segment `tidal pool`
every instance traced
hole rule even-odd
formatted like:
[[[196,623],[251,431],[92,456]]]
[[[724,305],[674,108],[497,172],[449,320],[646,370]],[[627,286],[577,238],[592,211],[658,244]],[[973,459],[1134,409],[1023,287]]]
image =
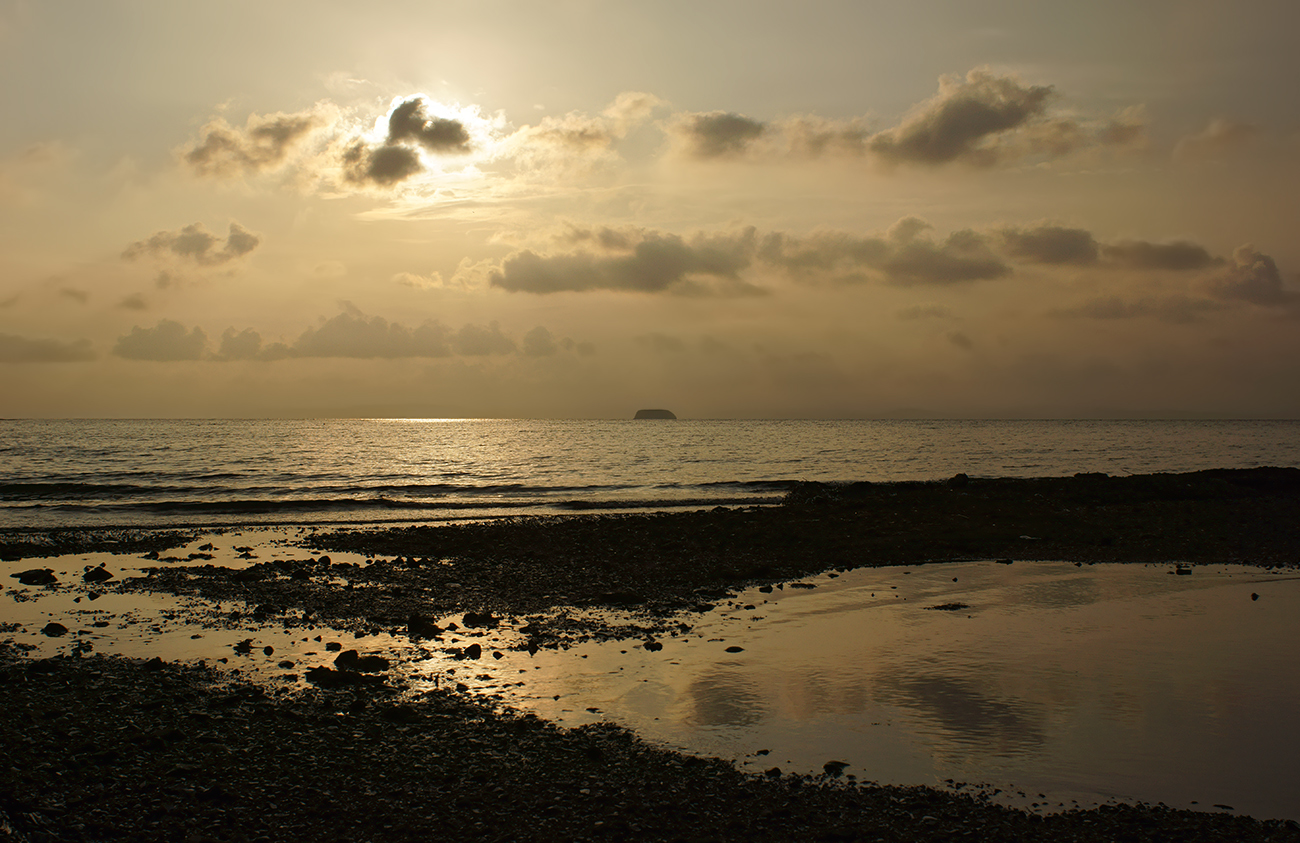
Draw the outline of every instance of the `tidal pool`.
[[[750,589],[702,618],[689,635],[660,640],[664,649],[651,652],[625,641],[585,645],[566,652],[541,652],[518,701],[545,717],[572,724],[605,718],[684,750],[735,759],[747,768],[821,773],[826,762],[842,762],[844,774],[885,784],[984,783],[1010,803],[1050,810],[1119,800],[1248,813],[1259,818],[1300,818],[1300,639],[1295,633],[1300,599],[1300,576],[1240,566],[1197,567],[1184,577],[1169,565],[1094,565],[1019,561],[1009,565],[989,561],[861,570],[807,579],[814,588]]]
[[[5,562],[0,604],[1,636],[40,655],[104,652],[145,658],[222,660],[247,677],[281,687],[301,686],[304,668],[333,662],[326,643],[394,657],[396,678],[412,691],[462,683],[472,692],[568,725],[607,720],[684,751],[729,758],[748,769],[822,774],[824,770],[879,783],[974,786],[1008,803],[1044,811],[1116,801],[1142,801],[1207,810],[1233,810],[1260,818],[1300,818],[1300,636],[1296,635],[1300,574],[1240,566],[1199,566],[1180,576],[1172,565],[1084,565],[1031,561],[946,563],[831,573],[764,591],[752,588],[687,621],[691,630],[655,642],[609,641],[535,653],[508,649],[521,638],[510,628],[447,634],[442,641],[414,643],[394,631],[366,636],[282,619],[236,625],[214,622],[213,605],[197,599],[115,592],[114,582],[89,587],[79,580],[84,567],[104,563],[121,578],[158,562],[107,553]],[[260,560],[309,556],[288,528],[199,538],[176,557],[212,544],[213,564],[242,565],[231,548],[253,545]],[[55,586],[22,586],[8,574],[33,567],[52,567],[61,579]],[[486,653],[481,661],[457,660],[442,650],[480,640]],[[39,632],[50,621],[70,630],[53,638]],[[335,561],[366,561],[358,555],[330,554]]]

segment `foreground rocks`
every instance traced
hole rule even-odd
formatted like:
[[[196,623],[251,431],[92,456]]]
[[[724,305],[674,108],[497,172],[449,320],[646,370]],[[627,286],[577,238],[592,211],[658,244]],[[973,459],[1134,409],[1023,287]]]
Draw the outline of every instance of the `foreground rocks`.
[[[603,726],[564,730],[531,717],[493,711],[452,693],[432,692],[413,702],[399,702],[382,688],[362,687],[273,696],[203,667],[101,658],[19,661],[0,654],[0,679],[7,699],[0,709],[0,834],[8,817],[9,838],[35,841],[526,840],[675,840],[1298,841],[1300,825],[1154,807],[1113,807],[1043,817],[993,805],[977,797],[922,788],[859,786],[840,778],[745,774],[720,761],[692,758],[649,746],[623,730]]]
[[[798,484],[781,506],[666,513],[519,518],[470,524],[320,531],[304,537],[321,554],[295,561],[261,562],[239,572],[217,566],[151,569],[149,577],[128,581],[124,587],[231,600],[371,630],[412,630],[413,637],[434,637],[424,620],[469,611],[470,627],[513,615],[535,646],[594,635],[645,638],[670,634],[685,614],[707,609],[741,586],[788,581],[830,569],[974,559],[1045,559],[1087,562],[1178,562],[1183,570],[1194,564],[1227,563],[1295,567],[1300,560],[1300,469],[1252,469],[1125,477],[1082,475],[1070,478],[979,480],[959,475],[946,483]],[[589,617],[573,621],[562,609],[593,606],[622,610],[620,623],[603,627]],[[354,551],[371,557],[364,566],[331,562],[331,551]]]

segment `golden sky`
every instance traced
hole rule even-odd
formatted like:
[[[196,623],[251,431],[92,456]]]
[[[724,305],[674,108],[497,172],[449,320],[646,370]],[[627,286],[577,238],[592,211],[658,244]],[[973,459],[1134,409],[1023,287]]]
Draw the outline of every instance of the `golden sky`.
[[[230,416],[629,417],[640,407],[669,407],[682,417],[893,417],[1300,416],[1300,50],[1300,4],[1285,2],[762,2],[227,2],[219,5],[138,0],[0,0],[0,416]]]

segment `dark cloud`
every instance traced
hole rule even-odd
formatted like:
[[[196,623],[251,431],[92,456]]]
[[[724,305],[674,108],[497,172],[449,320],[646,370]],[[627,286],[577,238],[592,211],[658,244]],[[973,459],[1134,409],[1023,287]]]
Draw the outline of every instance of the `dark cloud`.
[[[323,120],[311,111],[293,114],[251,115],[242,130],[231,126],[223,119],[214,120],[203,128],[200,139],[183,153],[183,160],[200,174],[210,176],[227,176],[240,173],[252,173],[273,169],[281,164],[294,149]]]
[[[523,341],[523,351],[526,356],[535,357],[551,356],[557,353],[560,347],[555,338],[549,330],[542,326],[537,326],[525,334]]]
[[[688,150],[698,158],[717,158],[742,154],[749,145],[763,135],[767,128],[765,124],[735,113],[723,112],[681,115],[674,128],[675,133],[685,142]]]
[[[235,222],[231,222],[225,241],[206,230],[201,223],[195,223],[173,232],[158,232],[147,239],[132,244],[121,254],[124,259],[135,259],[145,255],[173,256],[207,266],[224,264],[243,256],[254,250],[260,243],[260,238]]]
[[[96,358],[88,340],[79,340],[68,342],[52,339],[34,339],[15,335],[0,333],[0,363],[23,363],[76,362],[92,360]]]
[[[1234,263],[1225,275],[1212,283],[1211,290],[1217,297],[1227,300],[1239,300],[1262,306],[1287,306],[1300,303],[1300,293],[1286,288],[1275,262],[1270,256],[1257,252],[1248,244],[1234,251]]]
[[[887,279],[897,284],[941,284],[1000,278],[1010,273],[1011,269],[992,254],[985,237],[969,229],[951,233],[945,241],[913,240],[903,245],[881,266]]]
[[[736,280],[739,272],[750,265],[755,247],[755,237],[752,229],[736,235],[699,235],[688,242],[679,236],[654,232],[639,232],[623,240],[610,236],[603,241],[619,250],[612,254],[581,252],[544,256],[527,249],[507,258],[499,269],[489,273],[490,285],[514,292],[549,293],[567,291],[612,290],[643,292],[684,291],[690,276],[709,276],[715,279]]]
[[[404,101],[394,108],[390,115],[386,146],[391,146],[412,140],[432,152],[460,154],[472,151],[471,138],[464,124],[459,120],[431,117],[426,113],[424,100],[418,96]]]
[[[374,184],[384,187],[391,187],[423,171],[423,166],[416,151],[406,146],[387,146],[371,147],[359,140],[345,151],[342,158],[345,178],[350,182],[358,184]]]
[[[157,361],[180,361],[201,359],[204,355],[207,343],[206,335],[200,328],[196,327],[188,331],[180,323],[170,320],[162,320],[153,328],[133,327],[130,333],[118,338],[112,352],[116,356],[134,360]]]
[[[893,253],[895,246],[885,239],[869,236],[864,237],[841,232],[823,232],[803,237],[796,237],[777,232],[762,237],[758,256],[767,264],[780,267],[796,275],[810,275],[857,269],[864,267],[880,267]]]
[[[90,296],[89,292],[75,288],[65,287],[59,289],[58,293],[62,296],[73,300],[80,304],[85,304],[88,300]]]
[[[1178,271],[1197,270],[1223,264],[1223,260],[1212,255],[1201,246],[1184,241],[1169,243],[1153,243],[1145,241],[1125,241],[1102,246],[1102,254],[1106,261],[1124,268],[1147,270],[1167,270]]]
[[[388,118],[388,129],[384,143],[373,145],[361,140],[354,141],[342,152],[343,177],[350,183],[391,187],[423,171],[424,167],[417,149],[422,148],[432,153],[459,155],[473,151],[472,137],[464,123],[460,120],[430,116],[426,110],[426,101],[420,97],[412,97],[395,106]]]
[[[1049,86],[1024,87],[1011,77],[998,77],[985,70],[972,70],[964,79],[945,77],[940,80],[940,91],[898,126],[873,136],[868,145],[870,150],[891,163],[937,165],[959,160],[978,165],[991,165],[999,159],[997,147],[988,142],[999,135],[1018,128],[1043,115],[1053,89]]]
[[[1148,318],[1175,324],[1184,324],[1198,321],[1208,313],[1222,309],[1222,305],[1207,299],[1199,299],[1179,295],[1162,298],[1142,298],[1134,300],[1125,300],[1117,296],[1101,297],[1090,300],[1075,307],[1051,311],[1050,315],[1071,318],[1084,318],[1100,320],[1114,320]]]
[[[264,358],[266,351],[262,346],[262,339],[259,333],[251,329],[246,329],[241,332],[236,332],[234,328],[229,328],[223,333],[219,350],[215,358],[221,360],[244,360]]]
[[[118,306],[124,309],[142,311],[148,309],[148,303],[142,293],[134,293],[125,297],[119,301]]]
[[[427,322],[415,328],[410,328],[397,323],[391,323],[381,317],[367,317],[353,307],[315,328],[308,328],[290,347],[291,356],[298,357],[397,358],[422,357],[445,357],[451,355],[450,334],[448,329],[436,322]]]
[[[1099,245],[1091,233],[1085,230],[1052,226],[1041,226],[1031,229],[1004,229],[999,234],[1003,251],[1014,259],[1036,263],[1049,264],[1088,265],[1096,263],[1100,253]]]

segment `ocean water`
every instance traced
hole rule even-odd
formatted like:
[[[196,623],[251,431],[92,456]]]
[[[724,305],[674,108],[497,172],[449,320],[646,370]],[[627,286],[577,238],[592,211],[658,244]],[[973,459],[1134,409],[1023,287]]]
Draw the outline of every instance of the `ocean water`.
[[[1147,421],[679,420],[6,420],[0,421],[0,528],[76,526],[151,526],[418,521],[514,514],[775,503],[794,482],[933,480],[964,472],[972,476],[1062,476],[1084,471],[1124,474],[1261,466],[1300,466],[1300,421]]]

